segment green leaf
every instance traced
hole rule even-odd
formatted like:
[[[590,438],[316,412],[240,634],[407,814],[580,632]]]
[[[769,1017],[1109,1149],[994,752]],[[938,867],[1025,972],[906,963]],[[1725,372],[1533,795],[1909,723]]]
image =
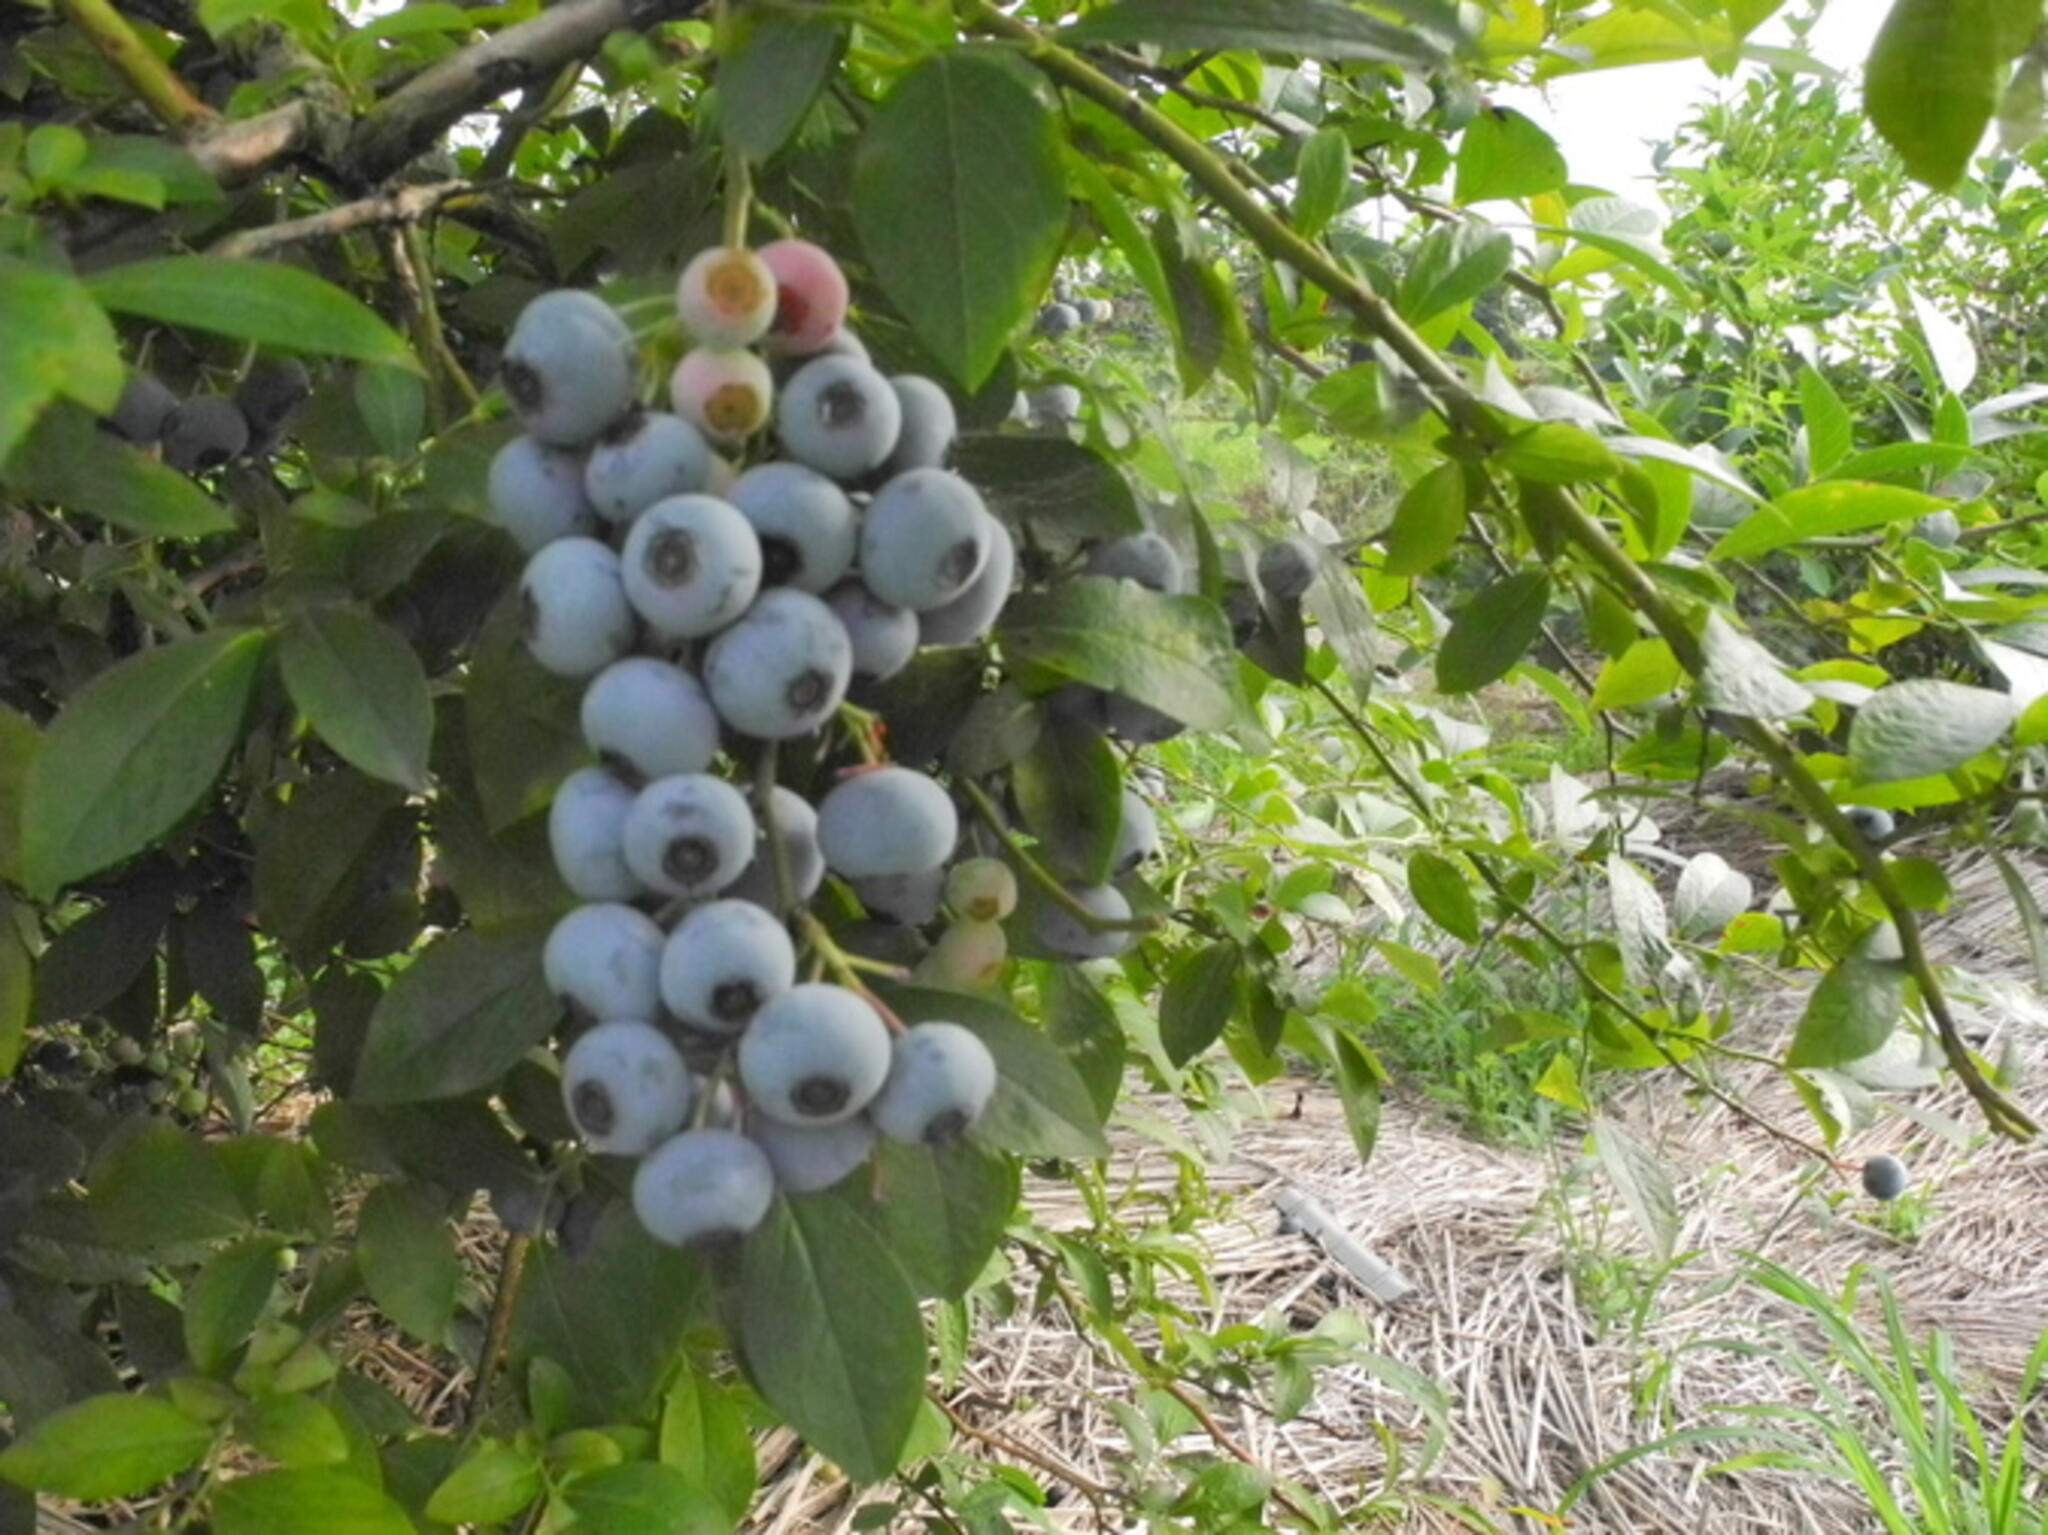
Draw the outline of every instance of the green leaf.
[[[1427,573],[1450,554],[1463,530],[1466,518],[1466,488],[1463,470],[1457,463],[1439,464],[1406,490],[1384,539],[1384,571],[1391,576],[1412,576]]]
[[[1671,1181],[1663,1166],[1617,1122],[1604,1116],[1594,1118],[1592,1131],[1596,1152],[1605,1171],[1615,1184],[1625,1206],[1660,1260],[1668,1261],[1673,1255],[1679,1231],[1678,1205]]]
[[[417,368],[404,341],[362,303],[344,291],[299,268],[257,260],[191,255],[158,258],[105,269],[87,280],[92,295],[108,310],[221,334],[291,352],[338,356]]]
[[[490,830],[497,831],[546,808],[562,778],[589,759],[578,719],[584,683],[547,673],[532,660],[518,636],[518,604],[513,601],[495,611],[479,639],[464,690],[464,718],[472,777]]]
[[[1079,538],[1110,537],[1143,531],[1146,527],[1127,480],[1112,463],[1090,447],[1063,438],[977,434],[964,434],[955,445],[955,468],[982,493],[991,511],[1012,528],[1035,524]]]
[[[287,804],[269,807],[253,828],[256,846],[255,881],[256,913],[263,927],[308,968],[315,967],[328,950],[340,944],[362,919],[366,902],[412,830],[400,790],[344,768],[296,786]]]
[[[868,260],[887,294],[942,365],[971,391],[983,384],[1049,278],[1065,229],[1067,210],[1057,125],[1024,78],[1005,61],[970,47],[930,57],[904,74],[865,125],[854,177],[852,218]]]
[[[1801,407],[1808,438],[1808,479],[1819,480],[1847,457],[1853,449],[1853,421],[1846,406],[1826,378],[1811,367],[1803,367],[1798,378]]]
[[[298,609],[287,622],[280,639],[279,656],[283,677],[292,699],[329,746],[363,772],[416,791],[426,787],[428,754],[433,730],[433,715],[425,674],[410,644],[362,608],[321,602]]]
[[[162,1398],[115,1393],[92,1397],[47,1416],[0,1454],[0,1476],[44,1494],[95,1502],[138,1495],[198,1463],[213,1442],[213,1429],[190,1418]]]
[[[349,1457],[348,1438],[338,1419],[324,1404],[303,1395],[278,1395],[265,1396],[252,1403],[237,1422],[240,1435],[259,1453],[287,1468],[307,1468],[341,1463]]]
[[[114,329],[106,315],[71,274],[0,255],[0,311],[8,320],[0,329],[0,464],[4,464],[50,401],[63,396],[99,414],[111,411],[120,396],[125,375]]]
[[[35,980],[35,1020],[43,1024],[67,1022],[100,1012],[124,992],[154,956],[172,906],[168,893],[159,887],[123,891],[58,934],[38,959]]]
[[[1305,238],[1315,239],[1342,207],[1350,179],[1351,145],[1342,128],[1326,127],[1307,137],[1298,154],[1292,220],[1295,230]]]
[[[1829,1067],[1866,1057],[1884,1045],[1904,1014],[1907,974],[1896,933],[1889,923],[1880,923],[1869,931],[1855,949],[1843,957],[1814,988],[1786,1056],[1787,1065],[1796,1068]]]
[[[217,1253],[186,1288],[183,1317],[186,1350],[194,1366],[205,1375],[219,1374],[232,1360],[259,1320],[276,1286],[278,1241],[270,1236],[248,1238]]]
[[[380,1310],[408,1332],[428,1343],[444,1343],[453,1317],[461,1272],[441,1197],[418,1185],[388,1182],[374,1189],[364,1202],[358,1218],[355,1255],[365,1283]]]
[[[11,1077],[18,1066],[24,1049],[33,1005],[34,961],[17,919],[14,902],[0,896],[0,1081]]]
[[[1857,778],[1867,784],[1907,780],[1947,772],[1994,745],[2012,726],[2018,713],[2011,695],[1935,678],[1921,678],[1895,683],[1877,690],[1859,706],[1849,734],[1848,761]]]
[[[511,1519],[541,1495],[544,1485],[541,1465],[534,1455],[492,1439],[485,1439],[434,1491],[423,1510],[429,1519],[446,1524],[494,1524]]]
[[[566,1490],[562,1499],[576,1516],[576,1529],[592,1535],[728,1535],[734,1524],[715,1501],[672,1467],[652,1462],[636,1462],[605,1468],[577,1478]]]
[[[1846,480],[1832,480],[1792,490],[1751,513],[1721,538],[1710,551],[1714,559],[1748,559],[1813,538],[1850,533],[1919,517],[1948,505],[1941,499],[1901,487]]]
[[[70,700],[48,730],[27,777],[22,806],[24,877],[32,892],[47,898],[72,881],[105,868],[140,850],[177,823],[206,794],[240,733],[242,717],[267,638],[261,631],[218,629],[134,655],[102,673]]]
[[[1059,34],[1062,41],[1076,46],[1104,43],[1151,43],[1178,50],[1246,50],[1334,60],[1364,60],[1426,67],[1443,62],[1443,50],[1424,33],[1375,18],[1334,0],[1111,0]]]
[[[989,1049],[998,1069],[997,1091],[972,1133],[984,1145],[1025,1156],[1096,1158],[1108,1154],[1101,1128],[1102,1118],[1075,1068],[1052,1042],[998,1004],[952,992],[887,986],[882,988],[885,999],[906,1023],[941,1019],[957,1023],[978,1035]]]
[[[561,1013],[540,968],[541,934],[524,928],[487,934],[469,929],[440,939],[415,960],[377,1004],[355,1073],[351,1097],[367,1103],[401,1103],[459,1096],[493,1084],[549,1032]]]
[[[152,1120],[139,1127],[103,1151],[88,1180],[88,1201],[97,1230],[111,1245],[140,1251],[178,1247],[244,1234],[249,1220],[227,1177],[217,1149],[163,1120]]]
[[[96,1228],[113,1244],[141,1251],[243,1234],[249,1219],[227,1178],[214,1147],[161,1120],[151,1120],[105,1149],[88,1180],[88,1200]]]
[[[343,1471],[326,1469],[292,1469],[237,1477],[223,1484],[214,1497],[212,1535],[413,1535],[413,1524],[399,1505],[376,1487]]]
[[[1417,325],[1484,292],[1505,276],[1513,257],[1513,241],[1506,232],[1483,223],[1468,221],[1434,230],[1424,238],[1402,283],[1397,303],[1405,319]]]
[[[1202,598],[1161,595],[1104,577],[1083,577],[1061,583],[1048,592],[1019,594],[1006,608],[1001,631],[1006,654],[1016,664],[1038,668],[1062,680],[1083,682],[1129,696],[1197,729],[1226,726],[1247,717],[1229,627],[1218,607]]]
[[[726,144],[736,153],[763,160],[776,153],[796,129],[833,68],[842,46],[842,28],[831,20],[749,7],[734,14],[732,43],[722,52],[718,73],[719,105]]]
[[[962,1298],[987,1266],[1020,1195],[1017,1162],[967,1141],[948,1147],[910,1146],[885,1139],[879,1145],[876,1162],[879,1192],[878,1233],[922,1295],[950,1299]],[[848,1198],[867,1199],[861,1179],[850,1179],[840,1186]]]
[[[387,364],[370,364],[356,370],[353,387],[356,409],[371,437],[385,457],[396,460],[410,459],[419,451],[426,420],[426,395],[424,382],[416,371]]]
[[[1702,666],[1698,681],[1697,699],[1701,707],[1746,718],[1781,719],[1801,714],[1814,702],[1810,690],[1787,675],[1781,663],[1761,643],[1729,622],[1718,610],[1710,609],[1701,633]]]
[[[1175,344],[1176,360],[1183,392],[1192,396],[1204,385],[1219,365],[1249,393],[1254,390],[1249,335],[1241,302],[1230,281],[1216,261],[1184,246],[1178,226],[1163,218],[1154,224],[1153,244],[1172,302],[1167,314]]]
[[[915,1296],[894,1257],[855,1210],[832,1197],[779,1201],[746,1242],[741,1285],[740,1339],[750,1371],[767,1400],[811,1444],[858,1482],[880,1482],[896,1469],[921,1400],[927,1353]]]
[[[2026,42],[2042,21],[2037,0],[1894,0],[1865,65],[1865,107],[1875,128],[1900,154],[1910,176],[1944,190],[1961,178],[1996,108],[2004,65]]]
[[[1426,848],[1412,853],[1405,868],[1410,893],[1425,914],[1441,928],[1468,943],[1479,943],[1482,933],[1478,909],[1465,874],[1455,862]]]
[[[62,406],[47,412],[6,466],[5,481],[23,497],[48,501],[152,538],[190,538],[231,529],[236,525],[230,511],[191,480],[96,425],[84,411]]]
[[[1610,478],[1620,473],[1623,461],[1605,443],[1587,431],[1563,422],[1545,422],[1518,433],[1496,455],[1501,467],[1523,479],[1544,485],[1566,485]]]
[[[1437,686],[1446,693],[1470,693],[1500,678],[1523,656],[1540,632],[1550,598],[1550,578],[1543,569],[1526,569],[1493,582],[1459,609],[1436,657]]]
[[[41,747],[42,733],[28,717],[0,703],[0,880],[21,884],[21,806],[29,767]]]
[[[1236,941],[1213,942],[1180,955],[1168,974],[1159,1003],[1159,1025],[1162,1048],[1174,1066],[1183,1066],[1210,1047],[1221,1034],[1237,1002],[1244,955]]]
[[[659,1461],[681,1472],[691,1486],[702,1489],[737,1525],[751,1504],[757,1483],[756,1459],[746,1417],[733,1392],[690,1363],[685,1363],[664,1399],[658,1438]]]
[[[1012,785],[1025,826],[1040,843],[1043,857],[1055,871],[1084,885],[1100,884],[1107,876],[1119,833],[1122,810],[1122,774],[1117,756],[1105,738],[1082,723],[1048,719],[1035,744],[1012,767]]]
[[[1624,708],[1646,703],[1676,689],[1684,679],[1684,672],[1667,642],[1661,639],[1649,638],[1633,641],[1626,650],[1603,665],[1588,703],[1596,710]]]
[[[1116,1102],[1124,1068],[1127,1044],[1113,1006],[1081,968],[1058,963],[1047,965],[1041,975],[1041,1011],[1046,1032],[1079,1074],[1093,1100],[1098,1121],[1105,1120]]]
[[[657,1243],[642,1230],[628,1202],[620,1199],[606,1208],[587,1246],[573,1256],[554,1246],[537,1244],[530,1254],[512,1331],[511,1354],[521,1372],[542,1358],[561,1367],[574,1391],[573,1422],[588,1425],[640,1420],[651,1409],[655,1392],[674,1366],[675,1351],[700,1304],[701,1270],[688,1255]],[[631,1306],[619,1305],[621,1295],[635,1297]]]
[[[1462,206],[1487,200],[1524,198],[1564,188],[1568,173],[1566,160],[1551,136],[1520,111],[1491,105],[1482,109],[1466,126],[1457,155],[1454,200]]]
[[[1361,1162],[1369,1161],[1376,1146],[1381,1121],[1382,1089],[1385,1084],[1385,1072],[1366,1049],[1341,1030],[1332,1030],[1331,1045],[1340,1097],[1349,1129]]]

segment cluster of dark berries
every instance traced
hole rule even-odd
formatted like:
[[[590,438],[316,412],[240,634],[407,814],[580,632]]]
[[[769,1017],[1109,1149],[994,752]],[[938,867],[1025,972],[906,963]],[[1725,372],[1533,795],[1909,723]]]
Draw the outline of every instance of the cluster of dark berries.
[[[945,467],[957,427],[948,395],[926,377],[884,377],[846,326],[848,284],[830,254],[791,239],[756,250],[717,247],[694,258],[680,277],[677,312],[694,345],[673,370],[666,413],[636,399],[637,350],[616,312],[586,292],[551,291],[523,311],[505,348],[504,384],[526,432],[499,452],[488,479],[493,514],[531,554],[520,584],[526,644],[543,668],[587,682],[580,723],[599,763],[564,780],[549,812],[553,859],[580,906],[557,924],[544,953],[549,985],[592,1025],[571,1045],[562,1086],[570,1116],[592,1150],[639,1158],[632,1194],[639,1220],[659,1240],[680,1244],[741,1234],[762,1219],[776,1190],[826,1188],[867,1161],[878,1137],[943,1145],[969,1129],[996,1090],[996,1064],[976,1033],[949,1021],[903,1026],[861,985],[800,980],[792,927],[830,870],[878,917],[928,923],[944,904],[957,920],[919,967],[921,980],[969,988],[988,981],[1005,960],[1001,922],[1016,902],[1014,875],[1000,859],[954,860],[961,829],[952,796],[930,776],[887,763],[848,771],[814,805],[786,787],[743,793],[729,754],[812,735],[835,722],[852,679],[893,676],[925,645],[972,642],[990,629],[1012,589],[1015,546],[971,484]],[[745,451],[772,424],[780,456]]]
[[[312,382],[305,366],[293,357],[257,359],[230,395],[201,391],[181,400],[166,383],[149,373],[132,374],[106,423],[120,436],[142,448],[157,447],[164,462],[183,473],[198,474],[216,470],[236,459],[270,452],[293,417],[312,395]]]

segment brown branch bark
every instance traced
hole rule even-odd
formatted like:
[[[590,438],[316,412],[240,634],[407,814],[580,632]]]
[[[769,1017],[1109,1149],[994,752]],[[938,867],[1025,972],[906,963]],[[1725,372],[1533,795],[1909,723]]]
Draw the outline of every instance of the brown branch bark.
[[[415,222],[451,200],[478,191],[472,184],[461,180],[400,187],[391,192],[326,209],[322,212],[236,232],[213,245],[210,254],[244,258],[305,240],[334,237],[365,228]]]

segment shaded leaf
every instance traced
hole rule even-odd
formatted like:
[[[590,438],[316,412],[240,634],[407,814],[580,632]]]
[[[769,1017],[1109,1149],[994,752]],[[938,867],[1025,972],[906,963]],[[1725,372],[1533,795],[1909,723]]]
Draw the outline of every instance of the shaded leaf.
[[[458,1096],[492,1084],[549,1032],[561,1013],[539,966],[543,933],[521,928],[487,934],[472,929],[444,937],[422,953],[378,1002],[354,1075],[351,1096],[366,1103],[399,1103]]]
[[[434,720],[425,674],[410,645],[365,610],[338,604],[316,604],[299,609],[285,625],[278,647],[282,673],[293,700],[330,747],[363,772],[417,791],[424,788]]]
[[[1168,974],[1159,1005],[1160,1041],[1170,1062],[1182,1067],[1216,1042],[1235,1007],[1244,958],[1243,951],[1235,941],[1218,941],[1183,953]]]
[[[1446,693],[1468,693],[1499,679],[1522,657],[1539,634],[1550,599],[1549,575],[1541,569],[1527,569],[1495,581],[1460,608],[1436,656],[1436,675],[1439,688]]]
[[[272,262],[210,256],[190,255],[163,257],[107,268],[86,280],[93,297],[108,310],[222,334],[291,352],[339,356],[415,367],[405,342],[358,299],[304,270]]]
[[[445,1341],[454,1312],[461,1270],[441,1198],[416,1184],[386,1183],[374,1189],[363,1203],[358,1218],[354,1255],[370,1294],[384,1314],[418,1338],[434,1344]]]

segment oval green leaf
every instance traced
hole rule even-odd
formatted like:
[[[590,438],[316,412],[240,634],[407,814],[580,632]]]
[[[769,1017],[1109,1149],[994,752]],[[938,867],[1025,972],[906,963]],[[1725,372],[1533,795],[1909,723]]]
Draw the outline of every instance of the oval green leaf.
[[[189,812],[211,785],[240,733],[242,717],[268,637],[261,631],[220,629],[132,656],[91,681],[58,715],[28,771],[22,806],[24,878],[32,892],[47,898],[72,881],[105,868],[145,847]]]
[[[1539,633],[1549,601],[1550,581],[1546,571],[1531,568],[1508,576],[1485,588],[1459,610],[1436,658],[1438,688],[1447,693],[1471,692],[1500,678],[1522,657]]]
[[[257,260],[186,254],[130,263],[93,274],[86,286],[105,309],[246,340],[292,352],[336,356],[416,367],[407,344],[372,311],[346,292],[299,268]]]
[[[1169,1061],[1182,1067],[1211,1046],[1222,1032],[1236,1004],[1244,951],[1233,941],[1217,941],[1181,955],[1169,973],[1160,999],[1159,1018],[1161,1042]]]
[[[24,497],[51,502],[73,511],[84,512],[135,533],[154,538],[190,538],[232,529],[236,522],[227,508],[188,478],[99,427],[85,411],[61,405],[47,412],[6,466],[6,483]]]
[[[1019,594],[1005,610],[1002,634],[1011,661],[1044,669],[1058,679],[1083,682],[1130,696],[1194,728],[1217,728],[1243,719],[1249,713],[1242,694],[1229,625],[1216,605],[1197,597],[1165,596],[1102,576],[1070,580],[1042,593]]]
[[[297,611],[283,628],[279,650],[282,675],[293,700],[319,734],[340,756],[367,774],[416,791],[425,788],[434,717],[425,674],[410,644],[363,609],[337,604],[318,604]]]
[[[368,1103],[399,1103],[454,1097],[491,1085],[547,1034],[559,1016],[559,1005],[549,991],[540,967],[541,936],[524,929],[486,934],[472,929],[441,939],[419,956],[384,995],[373,1012],[354,1077],[351,1097]]]
[[[1796,489],[1755,510],[1722,537],[1710,552],[1714,559],[1749,558],[1813,538],[1856,532],[1918,517],[1947,506],[1945,501],[1915,490],[1861,481],[1831,480]]]
[[[342,1471],[327,1469],[273,1471],[235,1478],[222,1486],[214,1501],[214,1535],[413,1535],[413,1524],[401,1508],[376,1487]]]
[[[1468,943],[1478,943],[1482,935],[1477,905],[1465,876],[1457,864],[1440,854],[1425,849],[1416,851],[1408,861],[1406,873],[1410,893],[1426,915],[1446,931]]]
[[[854,176],[853,219],[863,247],[884,289],[943,366],[971,391],[985,380],[1050,276],[1064,233],[1068,209],[1055,120],[1009,61],[969,49],[932,56],[905,74],[867,123]]]
[[[44,1418],[0,1455],[0,1476],[41,1493],[94,1502],[139,1495],[198,1462],[212,1443],[213,1431],[162,1399],[142,1395],[112,1394],[88,1398]]]

